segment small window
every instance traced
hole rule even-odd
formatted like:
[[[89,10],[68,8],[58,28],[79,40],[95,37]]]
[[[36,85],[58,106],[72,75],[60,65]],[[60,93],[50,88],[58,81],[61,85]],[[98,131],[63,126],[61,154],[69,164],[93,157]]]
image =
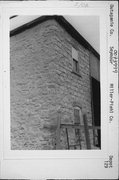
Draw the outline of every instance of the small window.
[[[75,107],[74,110],[74,123],[77,124],[82,124],[82,111],[80,107]]]
[[[72,62],[73,69],[72,67],[73,71],[74,72],[79,74],[79,66],[78,55],[78,51],[74,48],[72,46],[72,56],[73,64]]]
[[[73,59],[73,71],[78,73],[79,71],[79,66],[78,68],[79,65],[77,60]]]

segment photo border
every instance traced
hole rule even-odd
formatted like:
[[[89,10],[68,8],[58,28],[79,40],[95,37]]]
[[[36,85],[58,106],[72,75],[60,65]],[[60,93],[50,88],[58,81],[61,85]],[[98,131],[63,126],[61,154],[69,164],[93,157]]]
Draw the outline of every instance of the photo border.
[[[25,6],[23,9],[15,7],[16,8],[11,8],[7,10],[5,24],[6,29],[6,32],[5,41],[8,49],[7,53],[3,53],[5,54],[6,63],[4,60],[4,66],[6,70],[5,73],[7,75],[6,79],[6,83],[5,85],[6,89],[4,89],[5,95],[4,97],[5,101],[5,105],[8,109],[7,110],[8,114],[5,113],[6,112],[6,108],[4,108],[5,112],[4,112],[5,116],[4,127],[4,136],[5,140],[4,147],[5,158],[9,157],[10,158],[23,158],[21,159],[28,158],[54,158],[59,158],[59,156],[62,158],[77,158],[75,157],[81,158],[85,158],[89,157],[93,158],[96,157],[103,156],[104,152],[108,152],[105,143],[106,145],[107,139],[103,140],[101,137],[101,150],[80,150],[82,151],[76,150],[71,150],[67,152],[67,150],[56,150],[58,151],[50,150],[10,150],[10,120],[10,59],[10,54],[9,49],[10,49],[9,45],[10,38],[8,37],[9,33],[10,26],[10,22],[9,18],[14,15],[31,15],[31,14],[36,15],[44,15],[47,11],[47,15],[51,15],[55,14],[60,15],[65,15],[65,14],[69,15],[80,16],[82,15],[99,16],[100,21],[100,50],[101,54],[100,59],[100,69],[101,75],[103,69],[102,67],[106,67],[106,52],[104,46],[104,44],[106,48],[106,30],[104,34],[105,22],[107,21],[104,21],[105,17],[105,11],[102,9],[99,10],[91,8],[84,11],[81,7],[80,12],[78,8],[60,8],[52,9],[52,13],[50,8],[46,8],[42,9],[37,7],[37,8],[32,7],[32,12],[30,7],[30,14],[29,13],[29,8],[25,8]],[[106,92],[107,86],[106,82],[107,78],[106,76],[102,80],[102,76],[100,76],[101,82],[101,92],[103,92],[101,96],[101,119],[103,119],[102,115],[104,114],[103,111],[106,112],[106,109],[103,101],[105,96],[107,96]],[[107,124],[108,123],[102,120],[105,125],[103,127],[101,122],[101,132],[102,136],[106,138]],[[104,71],[107,71],[106,68],[104,68]],[[104,61],[103,63],[102,65],[102,61]],[[6,50],[4,47],[5,51],[6,52]],[[102,28],[103,31],[101,31]],[[105,66],[104,64],[105,61]]]

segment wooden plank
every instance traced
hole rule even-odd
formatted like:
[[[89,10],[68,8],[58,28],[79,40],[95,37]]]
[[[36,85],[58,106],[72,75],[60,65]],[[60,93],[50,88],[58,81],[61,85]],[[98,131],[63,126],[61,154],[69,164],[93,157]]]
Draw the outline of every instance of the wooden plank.
[[[73,124],[61,124],[61,128],[69,128],[80,129],[84,129],[84,125],[77,124],[79,125]],[[89,129],[97,130],[101,128],[98,126],[88,126],[88,130]]]
[[[81,142],[81,134],[80,129],[76,130],[78,129],[75,129],[75,133],[77,134],[76,131],[78,131],[78,141],[80,145],[79,144],[80,148],[81,149],[82,149]]]
[[[72,147],[76,146],[76,147],[81,145],[79,144],[73,144],[69,146]]]
[[[98,126],[88,126],[89,129],[98,130],[100,130],[100,127]]]
[[[87,118],[86,114],[83,115],[84,125],[85,133],[86,141],[87,149],[91,149],[90,139],[88,126],[87,119]]]
[[[60,149],[60,131],[61,117],[61,112],[59,110],[58,115],[57,124],[56,137],[56,149]]]
[[[79,125],[78,123],[78,125],[74,124],[61,124],[61,128],[66,128],[73,129],[71,128],[76,129],[84,129],[84,126],[83,125]]]
[[[66,132],[67,144],[67,148],[70,149],[69,140],[68,133],[68,129],[66,127]]]

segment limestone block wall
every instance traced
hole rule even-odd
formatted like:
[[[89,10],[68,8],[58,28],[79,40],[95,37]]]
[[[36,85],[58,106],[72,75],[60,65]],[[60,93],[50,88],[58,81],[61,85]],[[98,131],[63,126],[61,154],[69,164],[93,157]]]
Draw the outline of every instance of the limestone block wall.
[[[16,35],[11,37],[10,44],[10,79],[11,123],[11,149],[35,150],[46,149],[55,149],[56,139],[57,117],[57,113],[59,109],[61,113],[61,123],[74,123],[74,104],[81,104],[82,110],[86,112],[89,124],[92,124],[91,103],[90,77],[89,58],[89,51],[85,49],[75,40],[54,20],[48,20],[34,27]],[[72,73],[72,46],[78,50],[80,70],[80,77]],[[61,136],[61,149],[66,149],[67,147],[65,131],[62,129]],[[84,134],[82,132],[82,147],[86,149]],[[70,138],[71,144],[74,140],[72,135],[73,131],[69,133],[71,137]],[[91,131],[90,136],[92,141],[93,137]],[[92,145],[93,148],[93,142]]]
[[[54,81],[55,83],[55,89],[57,89],[57,103],[60,107],[62,113],[61,122],[64,123],[74,123],[74,105],[76,104],[80,105],[82,109],[82,114],[84,111],[87,115],[88,122],[88,126],[92,124],[91,99],[91,95],[90,78],[90,65],[89,60],[90,52],[84,48],[75,40],[57,23],[57,28],[55,34],[55,46],[56,58],[54,61],[54,68],[56,72]],[[77,75],[72,72],[72,47],[76,48],[78,51],[79,64],[79,68],[80,76]],[[65,132],[66,131],[62,132],[62,147],[66,149],[66,136]],[[86,149],[85,137],[83,131],[81,131],[82,137],[81,136],[82,142],[82,148]],[[71,134],[75,132],[69,132],[69,137],[71,133],[70,142],[71,144],[75,144],[74,139],[72,139],[73,135]],[[92,145],[92,149],[93,147],[93,135],[91,130],[90,133],[90,138]]]

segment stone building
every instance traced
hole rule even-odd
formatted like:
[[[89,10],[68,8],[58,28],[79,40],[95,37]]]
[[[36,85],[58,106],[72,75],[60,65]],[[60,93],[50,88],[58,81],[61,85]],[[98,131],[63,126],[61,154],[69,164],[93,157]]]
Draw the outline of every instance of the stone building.
[[[100,68],[99,62],[100,56],[95,50],[63,16],[43,16],[15,29],[10,32],[10,80],[11,124],[11,150],[50,150],[57,149],[57,141],[60,141],[60,149],[82,149],[86,149],[86,140],[84,128],[79,129],[71,128],[68,129],[60,128],[60,139],[58,140],[57,132],[59,124],[76,125],[80,125],[84,126],[83,118],[83,114],[86,114],[87,126],[100,126]],[[95,149],[100,148],[100,130],[89,129],[88,131],[91,149]],[[77,143],[74,147],[73,145]],[[69,146],[67,143],[68,140]]]

